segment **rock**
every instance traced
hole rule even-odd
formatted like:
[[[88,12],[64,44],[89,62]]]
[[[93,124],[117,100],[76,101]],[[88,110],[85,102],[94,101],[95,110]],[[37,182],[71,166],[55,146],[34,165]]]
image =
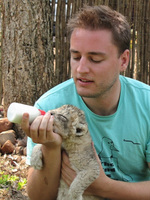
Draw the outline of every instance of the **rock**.
[[[17,143],[16,142],[16,138],[15,131],[13,130],[9,130],[7,131],[1,132],[0,135],[0,144],[2,147],[4,143],[8,140],[10,140],[12,143],[13,144]]]
[[[2,105],[0,105],[0,117],[4,117],[4,110]]]
[[[19,146],[26,147],[27,143],[27,136],[26,136],[22,139],[18,139],[17,142],[17,146]]]
[[[15,147],[10,140],[7,140],[1,148],[1,151],[4,155],[5,153],[8,154],[13,153],[13,152],[15,149]]]
[[[26,157],[23,157],[25,158],[21,158],[23,159],[21,160],[20,165],[26,165]]]
[[[13,160],[17,162],[18,163],[20,163],[22,159],[22,157],[17,155],[14,155],[13,158]]]
[[[23,150],[23,155],[26,156],[27,156],[27,150],[26,146]]]
[[[21,155],[26,156],[27,154],[27,152],[26,147],[18,146],[16,148],[15,146],[15,151],[13,153],[16,155]]]
[[[15,152],[14,153],[18,155],[23,155],[23,151],[24,147],[20,146],[18,146],[15,148]]]
[[[3,112],[4,109],[2,105],[0,105],[0,112]]]
[[[13,129],[15,131],[17,138],[19,138],[23,139],[26,135],[24,131],[22,129],[20,125],[21,124],[14,124]]]
[[[0,133],[4,131],[10,130],[12,128],[13,124],[14,123],[12,123],[7,119],[9,118],[1,118],[0,121]]]

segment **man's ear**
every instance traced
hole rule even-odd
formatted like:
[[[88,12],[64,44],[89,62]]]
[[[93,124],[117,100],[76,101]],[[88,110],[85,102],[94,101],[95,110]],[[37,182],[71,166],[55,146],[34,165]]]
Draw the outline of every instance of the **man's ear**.
[[[120,67],[120,72],[122,72],[126,70],[128,66],[129,62],[130,55],[130,51],[127,49],[121,54],[120,59],[121,64]]]

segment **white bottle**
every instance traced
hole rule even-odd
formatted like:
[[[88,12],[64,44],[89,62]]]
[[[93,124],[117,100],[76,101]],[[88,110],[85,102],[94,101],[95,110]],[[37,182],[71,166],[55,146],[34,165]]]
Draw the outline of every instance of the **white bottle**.
[[[29,123],[33,123],[31,122],[38,116],[42,114],[43,116],[45,113],[45,112],[40,110],[35,107],[32,106],[19,103],[13,102],[13,104],[12,102],[8,108],[7,113],[7,117],[10,122],[16,123],[20,124],[21,122],[22,117],[24,113],[28,113],[29,115]]]

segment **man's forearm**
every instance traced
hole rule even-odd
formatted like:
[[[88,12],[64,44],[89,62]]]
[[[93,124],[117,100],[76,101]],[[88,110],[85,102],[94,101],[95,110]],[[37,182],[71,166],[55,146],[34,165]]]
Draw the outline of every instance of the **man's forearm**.
[[[32,168],[29,169],[28,177],[27,190],[29,196],[31,200],[52,200],[56,199],[56,197],[58,190],[60,177],[61,157],[61,150],[60,148],[49,150],[51,151],[45,151],[44,147],[42,151],[43,152],[44,166],[42,170],[36,170]]]
[[[140,182],[134,183],[124,182],[112,180],[111,179],[109,185],[108,183],[104,195],[104,197],[112,200],[145,200],[149,200],[150,198],[150,181]]]

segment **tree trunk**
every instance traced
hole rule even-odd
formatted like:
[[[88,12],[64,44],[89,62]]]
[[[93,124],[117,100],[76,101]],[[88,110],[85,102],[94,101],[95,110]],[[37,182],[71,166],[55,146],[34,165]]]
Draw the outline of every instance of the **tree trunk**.
[[[2,25],[2,17],[1,8],[2,10],[1,4],[1,0],[0,1],[0,104],[1,106],[2,98],[2,74],[1,61],[1,39],[2,33],[1,35],[2,31],[2,27],[1,29]]]
[[[8,106],[12,102],[18,102],[33,105],[36,100],[46,91],[51,87],[51,79],[53,76],[53,65],[51,64],[50,53],[51,46],[50,39],[50,5],[49,0],[34,0],[30,1],[26,0],[3,0],[3,5],[2,9],[3,15],[3,28],[2,51],[2,57],[3,91],[4,106],[5,116],[6,116]]]
[[[50,9],[49,0],[40,0],[38,1],[34,0],[30,1],[26,0],[3,0],[3,30],[2,53],[2,63],[4,91],[4,98],[5,112],[9,104],[14,101],[31,104],[32,105],[39,96],[48,89],[51,85],[51,71],[50,67],[53,68],[50,64],[50,58],[49,54],[50,50],[50,42],[49,40],[50,30],[49,26],[50,22]]]

